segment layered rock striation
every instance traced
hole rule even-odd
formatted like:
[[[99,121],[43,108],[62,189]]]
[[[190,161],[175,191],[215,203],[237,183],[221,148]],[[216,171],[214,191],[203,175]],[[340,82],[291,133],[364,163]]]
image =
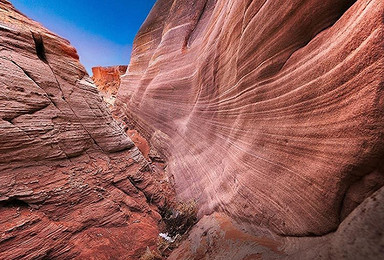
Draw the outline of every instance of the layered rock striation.
[[[384,118],[384,3],[379,0],[290,1],[158,0],[136,37],[131,62],[118,90],[114,116],[123,119],[119,123],[114,119],[69,43],[18,12],[8,1],[0,0],[0,223],[0,259],[135,259],[156,248],[161,227],[161,212],[173,196],[168,182],[174,183],[179,200],[197,202],[200,220],[180,247],[170,255],[170,259],[362,259],[376,259],[383,254]],[[114,96],[124,67],[94,70],[95,81],[107,95]]]
[[[114,120],[94,85],[81,64],[75,49],[65,40],[47,30],[17,11],[8,1],[0,0],[0,217],[0,259],[138,259],[148,248],[156,250],[161,218],[158,208],[165,207],[168,182],[154,178],[160,170],[153,168],[127,135],[120,124]]]
[[[379,0],[337,1],[292,0],[288,1],[242,1],[202,0],[196,1],[158,0],[136,37],[131,60],[127,73],[123,76],[116,103],[120,113],[133,123],[168,162],[168,171],[174,178],[178,197],[185,200],[194,199],[198,201],[200,217],[219,211],[240,223],[266,228],[280,237],[299,237],[322,236],[336,231],[343,220],[362,202],[383,186],[384,136],[384,19],[384,2]],[[375,217],[381,224],[384,212]],[[379,231],[375,238],[380,242],[382,237]]]
[[[103,67],[95,67],[91,69],[93,74],[92,79],[106,102],[111,106],[114,104],[118,90],[120,86],[121,80],[121,76],[125,74],[128,66],[124,65],[119,66]]]

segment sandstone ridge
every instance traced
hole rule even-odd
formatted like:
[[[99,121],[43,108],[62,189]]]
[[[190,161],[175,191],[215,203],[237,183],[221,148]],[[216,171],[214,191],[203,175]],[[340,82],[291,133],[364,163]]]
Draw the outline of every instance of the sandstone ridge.
[[[166,205],[167,182],[161,179],[161,170],[150,164],[124,131],[122,125],[113,119],[92,81],[79,61],[78,53],[68,42],[18,12],[8,1],[0,0],[0,168],[0,259],[138,259],[148,248],[156,249],[161,220],[160,209]]]

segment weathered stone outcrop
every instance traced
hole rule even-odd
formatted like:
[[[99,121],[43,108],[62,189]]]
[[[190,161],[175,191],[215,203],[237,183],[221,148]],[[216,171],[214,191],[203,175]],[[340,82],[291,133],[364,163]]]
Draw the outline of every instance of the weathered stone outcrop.
[[[288,259],[292,260],[303,259],[380,259],[384,252],[384,245],[382,241],[384,226],[377,223],[383,219],[384,205],[384,188],[382,188],[369,198],[359,205],[343,222],[336,231],[324,236],[302,237],[290,237],[278,236],[265,229],[250,230],[249,225],[239,225],[223,214],[215,213],[209,216],[204,216],[192,230],[189,236],[172,254],[168,259],[250,259]]]
[[[106,102],[111,106],[114,104],[119,87],[120,87],[121,77],[127,70],[128,66],[124,65],[119,66],[103,67],[95,67],[91,69],[93,74],[92,79]]]
[[[322,236],[340,229],[340,223],[362,202],[383,186],[384,136],[384,20],[384,2],[380,0],[350,0],[322,1],[311,0],[271,1],[252,0],[244,1],[209,0],[188,1],[173,0],[159,0],[137,35],[129,68],[123,77],[115,105],[168,161],[168,172],[174,178],[178,197],[185,200],[196,199],[199,204],[199,217],[220,211],[238,223],[265,228],[282,237],[299,237]],[[382,247],[382,233],[375,236],[378,248]],[[375,217],[382,230],[383,211]],[[354,235],[358,236],[357,226]]]
[[[15,10],[9,2],[0,0],[0,217],[0,259],[136,259],[148,249],[156,249],[161,217],[157,211],[166,204],[167,182],[154,177],[162,170],[152,167],[120,126],[112,117],[96,88],[80,63],[78,55],[69,42],[50,32]]]
[[[122,76],[114,111],[127,125],[115,121],[69,43],[18,12],[6,0],[0,0],[0,216],[0,259],[137,259],[148,249],[155,250],[161,221],[159,208],[164,208],[172,193],[168,181],[175,183],[178,199],[198,202],[200,220],[180,247],[170,255],[170,259],[376,259],[383,254],[384,214],[383,204],[384,166],[384,2],[380,0],[305,0],[275,1],[253,0],[238,1],[218,0],[158,0],[137,36],[127,73]],[[115,75],[103,82],[103,87],[116,80]],[[112,97],[116,84],[105,92]],[[166,166],[168,178],[163,175]]]

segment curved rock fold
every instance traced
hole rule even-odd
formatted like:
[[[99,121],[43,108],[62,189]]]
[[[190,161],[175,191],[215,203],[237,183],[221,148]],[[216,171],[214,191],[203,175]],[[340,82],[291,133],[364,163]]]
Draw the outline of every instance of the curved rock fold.
[[[158,0],[135,38],[131,61],[126,72],[124,67],[94,68],[94,79],[113,108],[113,116],[79,60],[77,52],[68,42],[21,14],[7,0],[0,1],[0,216],[0,258],[5,259],[100,259],[137,259],[145,253],[158,251],[158,233],[162,228],[160,213],[174,196],[170,183],[174,184],[178,200],[197,202],[199,221],[168,259],[377,259],[383,254],[384,116],[384,2],[380,0],[278,0],[274,1],[258,0]]]

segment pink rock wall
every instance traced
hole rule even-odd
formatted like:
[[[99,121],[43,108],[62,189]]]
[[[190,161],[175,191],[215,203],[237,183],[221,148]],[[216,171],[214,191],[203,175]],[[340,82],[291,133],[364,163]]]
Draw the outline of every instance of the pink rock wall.
[[[383,185],[384,123],[383,22],[384,4],[381,0],[335,1],[298,0],[284,1],[268,1],[256,0],[240,1],[206,0],[192,1],[158,0],[136,38],[127,74],[123,77],[116,104],[120,109],[167,159],[169,174],[174,176],[178,196],[182,199],[197,199],[200,206],[200,217],[218,210],[241,222],[266,227],[278,234],[295,236],[320,235],[333,231],[350,212],[366,198]]]

